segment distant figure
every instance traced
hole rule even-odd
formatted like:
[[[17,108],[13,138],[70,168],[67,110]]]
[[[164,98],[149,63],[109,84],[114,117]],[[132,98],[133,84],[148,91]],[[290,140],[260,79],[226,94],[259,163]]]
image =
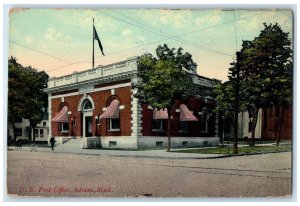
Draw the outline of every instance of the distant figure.
[[[50,138],[50,142],[52,150],[53,151],[54,150],[55,138],[53,137]]]
[[[22,144],[19,138],[17,138],[16,141],[16,148],[18,149],[22,148]]]

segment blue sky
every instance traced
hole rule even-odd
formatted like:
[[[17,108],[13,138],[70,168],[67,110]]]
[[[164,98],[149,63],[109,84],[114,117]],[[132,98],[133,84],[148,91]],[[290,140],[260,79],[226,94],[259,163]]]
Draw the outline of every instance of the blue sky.
[[[251,40],[258,36],[263,27],[263,23],[278,23],[285,32],[289,32],[292,39],[292,28],[293,16],[291,11],[287,10],[194,10],[187,9],[177,10],[142,9],[99,9],[95,10],[87,9],[15,9],[10,12],[9,23],[9,55],[17,58],[20,63],[26,66],[30,65],[40,70],[44,70],[51,76],[60,76],[83,70],[90,69],[92,65],[92,19],[95,18],[95,26],[104,48],[105,55],[103,57],[95,41],[95,65],[103,65],[123,60],[147,52],[155,54],[155,48],[159,45],[165,43],[170,47],[181,47],[186,51],[192,54],[194,60],[198,65],[197,72],[201,75],[226,81],[230,62],[234,61],[234,53],[241,48],[242,40]]]

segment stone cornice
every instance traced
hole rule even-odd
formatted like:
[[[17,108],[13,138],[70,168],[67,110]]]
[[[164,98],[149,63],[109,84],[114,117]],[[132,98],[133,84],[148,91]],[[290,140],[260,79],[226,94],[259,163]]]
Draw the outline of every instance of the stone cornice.
[[[94,85],[111,82],[123,80],[127,79],[131,79],[133,77],[137,75],[137,71],[130,71],[126,72],[113,75],[101,77],[84,81],[80,82],[73,83],[55,87],[47,88],[43,90],[49,94],[55,92],[65,91],[73,89],[78,89],[82,87]]]

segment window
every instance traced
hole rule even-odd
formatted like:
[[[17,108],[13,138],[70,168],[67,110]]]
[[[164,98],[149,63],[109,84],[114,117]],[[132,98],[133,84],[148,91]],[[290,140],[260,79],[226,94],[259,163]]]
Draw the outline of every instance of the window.
[[[120,119],[110,119],[110,130],[112,131],[116,130],[114,131],[119,131],[120,129]]]
[[[157,142],[156,143],[156,147],[163,147],[163,142],[161,141]]]
[[[65,122],[61,123],[61,132],[68,132],[69,128],[69,127],[68,123],[63,123]]]
[[[100,115],[98,115],[96,119],[96,125],[100,125]]]
[[[117,146],[117,142],[115,141],[109,141],[109,148],[115,148]]]
[[[83,110],[88,110],[92,109],[92,105],[91,101],[87,99],[88,100],[85,100],[83,108]]]
[[[252,121],[251,120],[248,124],[248,132],[251,132],[252,125]]]
[[[43,138],[44,136],[44,130],[42,129],[40,129],[40,138]]]
[[[180,132],[187,133],[188,131],[188,122],[180,122]]]
[[[208,132],[208,121],[206,121],[203,126],[202,128],[202,132]]]
[[[208,132],[208,125],[211,114],[211,111],[206,107],[205,106],[202,110],[202,117],[201,119],[203,124],[202,128],[202,132]]]
[[[21,128],[17,128],[15,129],[16,135],[17,136],[22,136],[22,129]]]
[[[46,122],[43,122],[43,127],[46,127]]]
[[[188,145],[188,141],[183,141],[182,143],[182,147],[187,147]]]
[[[152,127],[154,131],[163,131],[163,120],[161,119],[153,119],[153,122]]]
[[[38,137],[39,133],[39,129],[35,129],[35,137]]]
[[[76,126],[76,117],[74,117],[73,122],[73,126]]]

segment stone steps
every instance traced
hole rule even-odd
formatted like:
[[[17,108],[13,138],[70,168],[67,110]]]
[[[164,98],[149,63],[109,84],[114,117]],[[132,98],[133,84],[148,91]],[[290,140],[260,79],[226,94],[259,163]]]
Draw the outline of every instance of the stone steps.
[[[82,149],[83,145],[82,144],[82,140],[80,139],[72,139],[68,141],[63,144],[59,145],[56,146],[56,149],[61,150],[77,149]]]

